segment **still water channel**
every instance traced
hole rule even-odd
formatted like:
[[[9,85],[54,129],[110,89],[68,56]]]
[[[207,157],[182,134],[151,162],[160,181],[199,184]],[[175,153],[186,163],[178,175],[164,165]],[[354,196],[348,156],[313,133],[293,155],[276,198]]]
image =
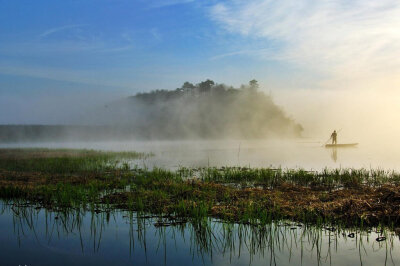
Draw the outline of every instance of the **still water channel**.
[[[189,222],[177,225],[159,226],[160,218],[142,214],[120,211],[102,212],[98,213],[79,210],[64,212],[49,211],[41,208],[20,203],[0,202],[0,237],[1,265],[211,265],[363,265],[400,265],[400,242],[398,237],[390,232],[379,232],[375,229],[359,231],[349,229],[343,230],[336,228],[320,228],[289,222],[281,222],[263,226],[253,226],[223,223],[212,219],[195,223]],[[387,237],[384,241],[376,241],[377,237]]]

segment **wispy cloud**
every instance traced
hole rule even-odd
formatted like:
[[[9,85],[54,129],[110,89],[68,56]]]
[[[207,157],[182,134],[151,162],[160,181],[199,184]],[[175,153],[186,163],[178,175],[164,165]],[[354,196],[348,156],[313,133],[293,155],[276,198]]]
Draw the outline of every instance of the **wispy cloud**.
[[[257,56],[263,55],[268,59],[278,60],[288,62],[338,75],[353,73],[364,75],[370,73],[400,71],[400,2],[396,0],[357,0],[353,1],[341,0],[301,0],[297,1],[287,0],[274,1],[270,0],[234,0],[213,5],[211,9],[211,17],[225,30],[230,33],[256,39],[267,43],[273,41],[281,44],[272,54],[270,50],[256,52]],[[219,55],[214,58],[240,54],[244,52],[233,52],[225,55]]]
[[[162,36],[158,29],[156,28],[152,28],[150,31],[150,33],[153,37],[155,40],[160,41],[162,40]]]
[[[51,34],[73,28],[80,28],[83,24],[78,25],[70,25],[62,27],[50,29],[37,36],[48,37],[50,38],[35,38],[17,42],[5,42],[0,44],[0,56],[3,55],[20,57],[27,56],[59,56],[61,57],[66,55],[87,53],[112,53],[125,52],[134,49],[136,41],[134,39],[129,33],[124,32],[111,37],[106,38],[102,32],[86,30],[87,31],[80,30],[71,34],[61,34],[56,38],[51,38]],[[154,32],[153,36],[158,32]]]
[[[113,71],[106,71],[84,70],[80,69],[72,70],[68,68],[40,67],[42,66],[33,65],[6,63],[2,63],[4,64],[0,64],[0,73],[2,74],[18,76],[37,78],[47,79],[51,80],[71,82],[83,84],[102,86],[121,87],[127,86],[123,84],[116,78],[114,79],[110,78],[109,72]]]
[[[41,33],[38,37],[40,38],[44,38],[58,32],[75,28],[78,28],[86,25],[81,24],[74,24],[72,25],[66,25],[59,27],[49,29]]]
[[[266,55],[273,55],[273,51],[270,49],[243,49],[245,50],[241,50],[225,53],[216,55],[211,57],[210,60],[216,60],[228,57],[235,56],[245,55],[250,56],[257,56],[270,57]]]

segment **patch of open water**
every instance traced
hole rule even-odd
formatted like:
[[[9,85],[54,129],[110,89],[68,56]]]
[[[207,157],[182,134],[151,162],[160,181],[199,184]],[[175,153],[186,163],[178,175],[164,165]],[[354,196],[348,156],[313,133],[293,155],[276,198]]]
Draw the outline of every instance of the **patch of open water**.
[[[157,226],[159,218],[146,216],[136,213],[121,211],[106,212],[72,211],[66,213],[50,211],[32,206],[22,206],[0,202],[0,227],[1,265],[211,265],[383,265],[400,265],[400,239],[391,232],[360,231],[320,228],[288,222],[273,223],[262,227],[223,223],[212,219],[199,223],[188,223],[176,226]],[[385,235],[385,240],[380,242],[375,239]]]

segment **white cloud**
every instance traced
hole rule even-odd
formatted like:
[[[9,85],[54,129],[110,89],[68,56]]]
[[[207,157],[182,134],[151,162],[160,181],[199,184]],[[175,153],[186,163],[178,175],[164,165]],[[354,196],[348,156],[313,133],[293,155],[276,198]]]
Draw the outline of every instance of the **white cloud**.
[[[268,49],[251,52],[254,54],[261,55],[271,60],[277,60],[291,63],[338,76],[348,75],[363,76],[371,74],[400,73],[400,2],[396,0],[356,0],[352,1],[344,0],[282,0],[278,1],[268,0],[234,0],[214,5],[211,10],[211,16],[222,28],[231,33],[263,40],[267,43],[273,41],[281,44],[272,52]],[[232,56],[243,52],[231,52]]]

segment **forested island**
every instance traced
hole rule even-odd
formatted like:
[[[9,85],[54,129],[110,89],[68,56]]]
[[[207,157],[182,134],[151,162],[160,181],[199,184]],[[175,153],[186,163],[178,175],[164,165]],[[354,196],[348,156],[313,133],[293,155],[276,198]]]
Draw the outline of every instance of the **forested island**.
[[[217,84],[210,79],[196,84],[186,82],[180,87],[174,90],[157,90],[145,93],[139,93],[118,104],[119,112],[127,113],[127,108],[132,111],[134,115],[118,121],[119,123],[135,125],[137,134],[154,138],[265,138],[273,136],[288,137],[299,137],[303,129],[301,125],[297,123],[285,113],[283,109],[275,104],[271,96],[259,90],[259,86],[257,80],[251,80],[248,85],[242,85],[239,89],[223,84]],[[121,113],[118,117],[125,116]],[[115,109],[109,111],[112,113]]]

